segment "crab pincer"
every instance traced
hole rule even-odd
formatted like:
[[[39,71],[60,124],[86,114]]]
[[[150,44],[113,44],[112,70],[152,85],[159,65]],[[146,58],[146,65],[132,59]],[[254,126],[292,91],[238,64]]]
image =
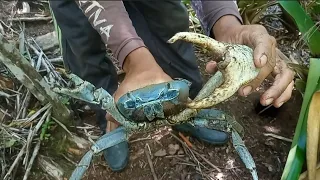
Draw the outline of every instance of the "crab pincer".
[[[255,67],[253,57],[253,51],[250,47],[243,45],[225,43],[219,42],[207,36],[201,34],[189,32],[181,32],[176,34],[168,40],[168,43],[173,43],[178,40],[182,40],[193,43],[208,50],[210,54],[214,56],[218,59],[218,63],[217,68],[222,73],[223,77],[223,81],[222,85],[217,88],[212,92],[205,97],[200,99],[196,99],[191,102],[187,104],[187,107],[193,109],[201,109],[210,108],[217,104],[226,100],[236,93],[240,87],[255,79],[259,72],[259,69]],[[206,91],[211,91],[205,87],[201,90]],[[214,76],[210,78],[218,78]]]

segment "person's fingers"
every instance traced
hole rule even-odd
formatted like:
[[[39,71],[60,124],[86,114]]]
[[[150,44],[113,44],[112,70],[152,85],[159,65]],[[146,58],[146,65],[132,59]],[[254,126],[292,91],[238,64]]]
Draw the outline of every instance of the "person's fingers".
[[[292,92],[294,85],[294,81],[291,81],[291,82],[286,89],[281,95],[281,96],[274,101],[273,105],[277,108],[281,107],[284,103],[285,103],[291,98]]]
[[[217,70],[217,63],[215,61],[211,61],[207,63],[206,66],[206,72],[210,74],[214,74]]]
[[[276,53],[276,41],[274,37],[269,35],[267,31],[263,26],[259,25],[255,25],[249,28],[255,29],[253,30],[255,31],[248,31],[248,34],[244,35],[244,43],[254,49],[253,55],[255,66],[258,68],[262,68],[268,65],[272,67],[272,69],[275,65]]]
[[[276,42],[275,38],[269,35],[264,27],[260,26],[254,26],[255,30],[250,34],[244,35],[244,43],[254,48],[253,55],[255,65],[257,68],[261,68],[259,73],[257,77],[252,81],[245,86],[241,87],[239,90],[239,94],[243,96],[247,96],[248,95],[259,86],[270,73],[274,70],[276,59]]]
[[[255,46],[253,54],[255,66],[258,68],[262,68],[266,66],[270,66],[270,68],[273,68],[275,65],[276,56],[276,51],[275,46],[276,48],[276,42],[275,38],[267,34],[259,34],[261,35],[257,35],[254,37],[252,38],[255,38],[253,45]]]
[[[286,90],[290,84],[293,80],[294,76],[294,74],[290,69],[286,68],[279,67],[280,71],[280,73],[275,76],[275,79],[272,85],[261,97],[261,104],[266,106],[272,103],[282,95]],[[282,102],[277,102],[280,103]]]
[[[247,96],[252,92],[258,87],[260,86],[260,85],[264,80],[270,73],[270,69],[268,68],[262,68],[259,73],[257,77],[246,85],[242,87],[238,90],[239,95],[243,96]]]

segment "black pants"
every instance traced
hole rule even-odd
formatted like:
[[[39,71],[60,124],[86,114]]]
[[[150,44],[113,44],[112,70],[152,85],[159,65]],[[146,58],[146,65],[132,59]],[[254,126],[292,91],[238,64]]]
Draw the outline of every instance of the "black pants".
[[[192,82],[190,94],[190,98],[194,98],[202,86],[202,79],[198,67],[192,44],[183,41],[179,41],[173,44],[169,44],[165,42],[177,32],[188,31],[189,23],[187,10],[183,4],[179,1],[166,0],[158,1],[142,1],[124,1],[124,5],[137,32],[155,58],[157,62],[167,74],[173,78],[183,78]],[[98,32],[95,31],[85,16],[75,3],[74,0],[50,0],[50,5],[62,34],[62,47],[64,63],[72,72],[84,80],[89,81],[97,87],[102,87],[112,94],[115,92],[118,86],[117,79],[117,75],[113,64],[107,55],[105,47]],[[102,111],[99,107],[93,106],[96,112],[100,128],[105,129],[105,111]]]

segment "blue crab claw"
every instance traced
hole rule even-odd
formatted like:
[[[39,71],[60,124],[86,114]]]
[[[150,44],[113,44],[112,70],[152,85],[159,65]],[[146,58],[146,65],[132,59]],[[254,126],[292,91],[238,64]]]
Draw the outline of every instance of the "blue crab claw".
[[[258,174],[257,176],[256,166],[254,161],[253,158],[244,144],[240,136],[236,131],[232,131],[232,137],[233,145],[240,157],[242,161],[245,165],[246,167],[251,173],[254,180],[258,180]]]
[[[152,121],[156,119],[163,119],[167,116],[171,114],[175,114],[174,112],[184,109],[189,96],[190,82],[183,79],[179,79],[157,84],[150,85],[127,93],[120,97],[117,103],[117,107],[123,116],[127,118],[129,121],[136,122],[148,122]]]
[[[97,140],[88,152],[84,155],[69,179],[72,180],[80,180],[90,165],[91,162],[94,155],[97,154],[106,149],[127,140],[127,134],[124,128],[120,127],[104,135]]]

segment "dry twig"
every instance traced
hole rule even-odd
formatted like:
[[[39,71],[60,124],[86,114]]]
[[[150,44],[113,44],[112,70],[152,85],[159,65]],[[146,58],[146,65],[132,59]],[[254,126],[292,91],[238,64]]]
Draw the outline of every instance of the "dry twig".
[[[24,144],[16,158],[10,167],[4,178],[4,180],[7,180],[9,177],[11,173],[16,166],[20,160],[25,151],[26,147],[26,144]]]
[[[52,20],[52,17],[18,17],[16,18],[12,18],[8,19],[15,22],[16,21],[32,22],[37,21],[48,21]]]
[[[191,142],[186,138],[188,137],[186,137],[180,132],[179,131],[179,135],[190,148],[194,147],[193,146]]]
[[[218,172],[222,172],[220,171],[222,170],[213,164],[206,158],[202,155],[196,151],[195,152],[194,148],[190,148],[180,139],[175,135],[174,134],[170,132],[170,133],[172,136],[173,137],[177,140],[184,146],[186,147],[195,154],[200,157],[209,165],[213,168],[217,170]]]
[[[153,138],[149,137],[145,137],[147,138],[140,138],[129,141],[129,143],[139,142],[140,141],[150,140]]]
[[[52,117],[53,120],[58,124],[71,136],[73,136],[73,134],[68,130],[66,126],[56,119],[57,118]]]
[[[146,144],[145,149],[145,153],[147,157],[148,162],[152,173],[153,177],[154,180],[158,180],[158,179],[155,172],[151,158],[149,152],[150,148],[148,144]]]
[[[41,141],[39,140],[35,147],[32,155],[30,159],[29,163],[27,167],[26,172],[23,178],[23,180],[27,180],[28,177],[34,161],[39,151],[40,147],[40,143]]]
[[[264,133],[264,136],[267,136],[275,138],[281,140],[288,142],[290,142],[291,144],[292,141],[293,140],[285,137],[283,137],[275,134],[269,133]]]

